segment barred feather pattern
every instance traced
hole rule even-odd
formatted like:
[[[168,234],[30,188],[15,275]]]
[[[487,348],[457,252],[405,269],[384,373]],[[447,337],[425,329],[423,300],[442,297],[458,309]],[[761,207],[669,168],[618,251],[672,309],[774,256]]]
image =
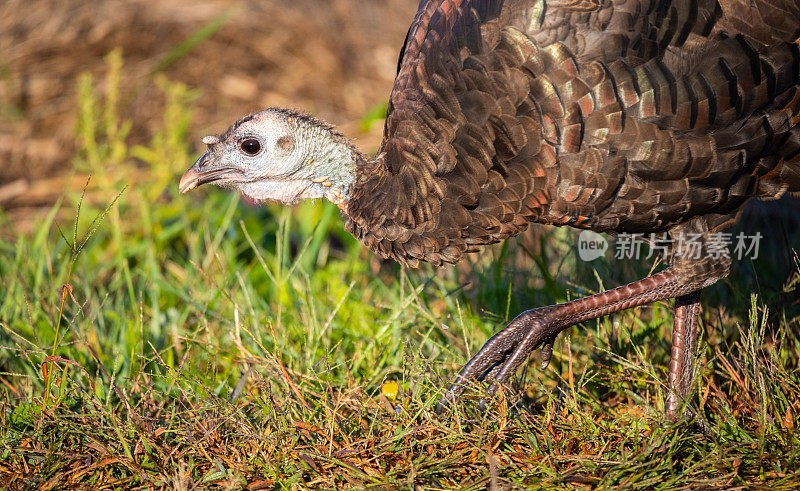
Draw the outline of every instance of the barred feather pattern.
[[[423,0],[407,36],[389,106],[384,141],[375,160],[362,160],[346,209],[348,230],[379,254],[408,265],[454,263],[467,253],[517,234],[535,222],[614,232],[646,233],[676,230],[691,221],[693,228],[714,231],[732,224],[745,201],[754,198],[772,199],[800,189],[800,3],[788,0]]]

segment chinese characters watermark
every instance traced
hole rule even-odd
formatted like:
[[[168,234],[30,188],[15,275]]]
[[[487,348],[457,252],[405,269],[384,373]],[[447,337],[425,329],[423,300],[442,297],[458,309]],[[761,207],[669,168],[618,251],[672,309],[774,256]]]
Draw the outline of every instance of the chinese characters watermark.
[[[719,259],[723,257],[729,257],[741,260],[747,258],[754,260],[758,258],[762,236],[759,232],[749,236],[742,232],[735,235],[729,232],[715,232],[706,234],[694,233],[683,234],[673,238],[666,234],[634,234],[622,233],[617,236],[614,246],[614,258],[619,259],[649,259],[655,256],[666,259],[669,253],[688,259],[698,260],[702,258]],[[604,256],[609,247],[608,241],[602,235],[589,231],[582,231],[578,240],[578,251],[580,259],[588,262]]]

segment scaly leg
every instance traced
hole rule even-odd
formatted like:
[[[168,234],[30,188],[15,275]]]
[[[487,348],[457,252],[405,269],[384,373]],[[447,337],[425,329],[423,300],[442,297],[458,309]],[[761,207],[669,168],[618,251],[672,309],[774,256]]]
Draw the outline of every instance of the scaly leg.
[[[668,381],[669,387],[669,393],[666,405],[666,417],[674,422],[679,418],[678,411],[680,405],[689,396],[693,374],[693,361],[697,337],[697,324],[700,307],[700,295],[698,291],[676,298],[671,355]]]
[[[440,400],[437,412],[441,412],[448,404],[462,392],[466,382],[472,379],[492,381],[488,393],[493,394],[499,385],[505,383],[530,352],[539,346],[548,344],[562,331],[576,324],[623,310],[661,300],[689,295],[714,282],[724,274],[705,277],[700,282],[686,279],[671,267],[661,272],[636,282],[587,297],[556,305],[530,310],[521,314],[502,330],[489,339],[477,354],[466,364]]]

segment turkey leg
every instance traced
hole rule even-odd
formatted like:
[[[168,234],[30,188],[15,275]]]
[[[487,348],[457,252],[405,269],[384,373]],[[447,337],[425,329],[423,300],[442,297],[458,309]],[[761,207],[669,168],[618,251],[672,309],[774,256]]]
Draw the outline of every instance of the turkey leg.
[[[678,419],[678,410],[681,403],[689,396],[693,375],[693,363],[696,349],[697,333],[697,324],[700,308],[700,295],[698,291],[676,298],[673,330],[673,336],[668,380],[669,392],[665,410],[667,418],[673,421]]]
[[[677,345],[672,347],[673,360],[670,366],[670,383],[676,382],[677,388],[669,394],[673,415],[681,399],[687,394],[691,383],[691,359],[697,312],[697,292],[723,275],[698,281],[688,278],[671,267],[659,273],[641,280],[594,295],[556,305],[529,310],[519,315],[507,326],[487,341],[478,353],[469,360],[442,397],[436,411],[440,412],[462,392],[466,382],[472,379],[492,381],[488,392],[493,395],[499,384],[505,383],[530,352],[539,346],[546,345],[562,331],[576,324],[634,307],[670,298],[681,297],[676,321]]]

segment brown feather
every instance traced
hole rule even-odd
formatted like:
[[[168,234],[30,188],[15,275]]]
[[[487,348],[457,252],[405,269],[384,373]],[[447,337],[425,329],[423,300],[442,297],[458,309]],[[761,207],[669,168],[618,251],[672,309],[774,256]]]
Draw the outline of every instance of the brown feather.
[[[384,139],[377,160],[363,163],[347,209],[349,230],[378,253],[412,266],[422,260],[437,264],[457,262],[463,254],[522,232],[529,222],[565,224],[602,231],[646,233],[679,229],[690,221],[696,229],[713,230],[732,224],[744,202],[753,197],[771,198],[800,190],[800,25],[800,6],[792,0],[423,0],[408,35],[390,101]]]

